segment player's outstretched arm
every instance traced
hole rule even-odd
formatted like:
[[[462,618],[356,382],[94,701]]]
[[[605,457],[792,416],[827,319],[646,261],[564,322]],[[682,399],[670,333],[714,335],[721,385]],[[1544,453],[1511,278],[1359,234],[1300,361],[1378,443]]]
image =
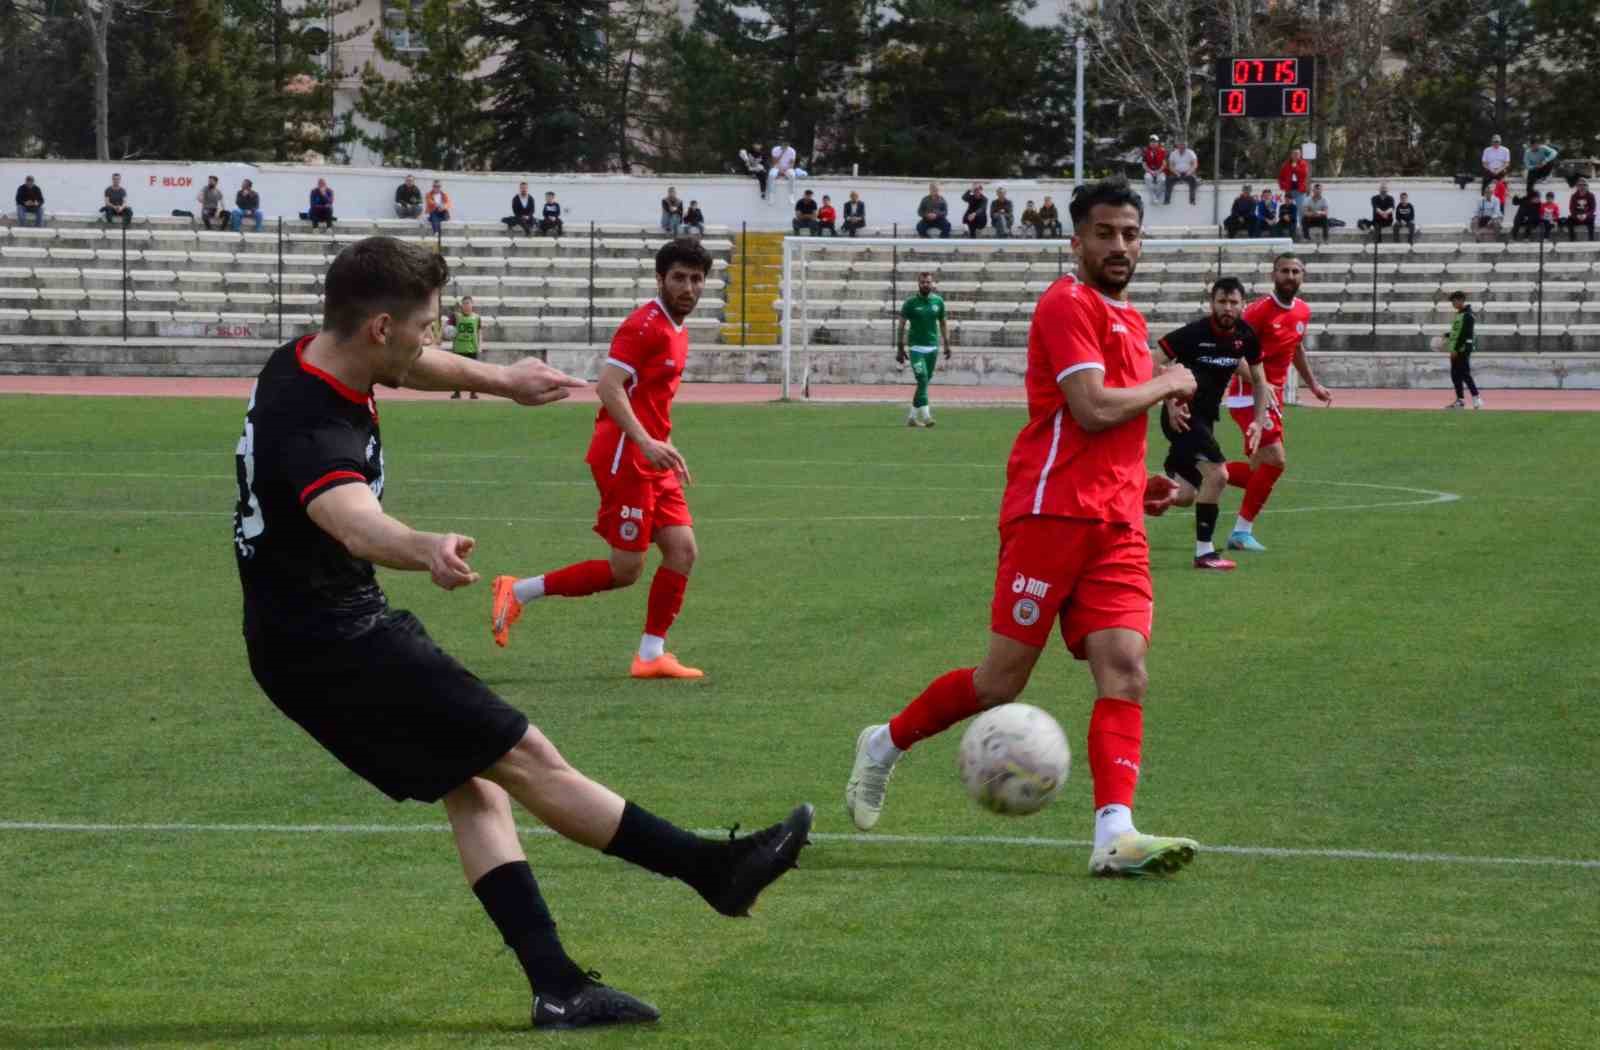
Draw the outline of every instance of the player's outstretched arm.
[[[325,490],[312,498],[306,509],[308,515],[317,526],[344,546],[354,557],[394,569],[429,572],[435,584],[447,590],[476,582],[480,576],[464,561],[475,545],[473,538],[461,535],[419,532],[386,514],[369,487],[359,484],[346,484]]]
[[[952,347],[945,317],[940,316],[938,323],[941,340],[943,347],[944,358],[948,361],[951,357],[952,351]]]
[[[1293,360],[1294,366],[1307,387],[1311,390],[1312,394],[1325,404],[1331,405],[1333,398],[1332,393],[1318,382],[1313,373],[1302,341],[1301,345],[1296,346]]]
[[[1246,455],[1253,455],[1262,437],[1270,427],[1270,411],[1274,397],[1270,387],[1266,380],[1264,366],[1259,362],[1252,363],[1241,359],[1238,371],[1252,383],[1254,418],[1246,432]]]
[[[465,390],[505,397],[525,405],[541,405],[567,398],[571,389],[585,387],[584,381],[571,377],[535,358],[525,358],[509,366],[495,365],[430,347],[424,351],[406,374],[403,384],[409,388],[423,390]]]
[[[1147,413],[1152,406],[1170,397],[1190,397],[1196,390],[1195,378],[1188,368],[1178,365],[1164,369],[1149,381],[1134,387],[1125,388],[1105,387],[1103,370],[1096,368],[1081,368],[1060,381],[1060,386],[1074,420],[1084,431],[1095,432],[1111,428]]]

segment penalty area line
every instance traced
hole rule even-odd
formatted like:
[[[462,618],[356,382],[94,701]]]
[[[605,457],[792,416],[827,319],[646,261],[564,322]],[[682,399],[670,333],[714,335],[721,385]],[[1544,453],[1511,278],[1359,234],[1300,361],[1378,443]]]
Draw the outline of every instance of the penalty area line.
[[[0,821],[0,832],[148,834],[168,833],[179,834],[442,834],[450,831],[448,824],[324,824],[80,823],[37,821]],[[1541,867],[1600,870],[1600,859],[1545,857],[1507,857],[1428,852],[1201,844],[1201,853],[1274,859],[1303,859],[1392,863],[1419,863],[1464,866]],[[1090,840],[1027,836],[874,834],[811,832],[813,842],[847,845],[886,846],[922,845],[995,847],[1004,846],[1033,849],[1074,850],[1092,847]],[[550,828],[518,827],[523,836],[556,836]],[[695,829],[696,834],[715,837],[726,833],[726,828]]]

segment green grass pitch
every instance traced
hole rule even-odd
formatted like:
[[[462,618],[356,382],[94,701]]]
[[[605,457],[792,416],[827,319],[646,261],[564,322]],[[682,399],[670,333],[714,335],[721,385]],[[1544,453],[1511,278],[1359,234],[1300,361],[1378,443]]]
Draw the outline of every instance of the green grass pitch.
[[[1139,824],[1218,847],[1173,881],[1109,882],[1086,877],[1091,784],[1080,752],[1093,693],[1086,671],[1055,646],[1023,696],[1060,719],[1080,761],[1061,798],[1041,815],[1007,821],[968,803],[955,776],[956,730],[919,747],[901,766],[876,837],[852,838],[841,800],[857,730],[890,714],[940,672],[976,662],[985,644],[1002,468],[1021,409],[943,409],[936,431],[907,430],[899,406],[679,407],[702,553],[671,647],[711,676],[701,683],[633,683],[625,672],[642,623],[646,589],[533,606],[500,652],[487,633],[488,584],[447,595],[418,574],[383,573],[389,597],[542,727],[577,766],[692,828],[765,824],[801,798],[817,803],[819,840],[746,922],[720,919],[683,888],[530,829],[529,854],[575,958],[663,1008],[659,1027],[582,1037],[595,1047],[1562,1048],[1600,1045],[1600,738],[1592,415],[1290,411],[1290,468],[1257,530],[1270,549],[1226,577],[1191,570],[1192,516],[1178,511],[1150,524],[1157,602]],[[259,694],[244,663],[229,517],[242,404],[227,401],[0,398],[0,1047],[505,1047],[530,1045],[527,986],[461,878],[440,809],[392,804],[321,752]],[[475,535],[479,571],[531,573],[600,554],[584,452],[593,409],[481,403],[385,403],[388,508],[409,523]],[[111,830],[26,830],[25,823],[114,826]]]

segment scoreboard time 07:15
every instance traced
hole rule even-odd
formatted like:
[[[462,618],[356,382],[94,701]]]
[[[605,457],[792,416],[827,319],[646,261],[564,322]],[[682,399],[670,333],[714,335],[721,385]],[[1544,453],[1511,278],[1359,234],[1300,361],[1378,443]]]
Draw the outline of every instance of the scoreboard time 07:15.
[[[1308,117],[1312,115],[1315,59],[1310,57],[1283,57],[1279,58],[1226,58],[1217,60],[1218,112],[1220,117],[1285,118]]]

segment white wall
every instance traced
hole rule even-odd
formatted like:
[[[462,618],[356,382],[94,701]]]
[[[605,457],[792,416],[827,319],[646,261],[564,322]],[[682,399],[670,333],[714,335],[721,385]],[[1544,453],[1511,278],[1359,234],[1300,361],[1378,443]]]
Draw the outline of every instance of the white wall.
[[[210,173],[218,175],[229,202],[244,177],[253,178],[265,216],[294,216],[308,207],[308,193],[319,177],[327,178],[336,193],[336,214],[349,218],[393,218],[393,191],[407,172],[396,169],[320,166],[174,162],[35,161],[0,159],[0,186],[16,187],[31,173],[45,192],[47,212],[96,213],[112,172],[120,172],[136,216],[166,215],[175,209],[196,210],[195,198]],[[452,198],[456,221],[493,222],[507,214],[518,181],[526,179],[536,198],[548,190],[556,192],[571,226],[592,222],[655,225],[666,188],[674,185],[682,198],[699,200],[709,223],[757,229],[787,229],[791,213],[785,191],[766,203],[760,202],[754,179],[729,175],[543,175],[516,173],[439,174]],[[927,190],[926,179],[830,177],[800,180],[799,186],[832,196],[837,207],[854,188],[867,203],[869,224],[914,226],[916,205]],[[1465,223],[1477,200],[1476,183],[1461,191],[1444,178],[1389,180],[1391,192],[1409,191],[1422,224]],[[1210,224],[1212,217],[1211,184],[1202,182],[1198,206],[1187,205],[1186,187],[1177,187],[1173,206],[1148,205],[1146,221],[1151,226]],[[1324,180],[1333,215],[1351,224],[1371,211],[1367,200],[1376,190],[1376,180]],[[1052,180],[982,180],[991,199],[996,186],[1005,185],[1019,217],[1025,201],[1050,193],[1065,214],[1071,182]],[[958,234],[962,193],[973,179],[941,181]],[[1540,188],[1556,191],[1565,211],[1568,189],[1562,180],[1547,180]],[[1229,181],[1223,185],[1222,215],[1241,184]],[[418,183],[425,193],[435,173],[416,171]]]

